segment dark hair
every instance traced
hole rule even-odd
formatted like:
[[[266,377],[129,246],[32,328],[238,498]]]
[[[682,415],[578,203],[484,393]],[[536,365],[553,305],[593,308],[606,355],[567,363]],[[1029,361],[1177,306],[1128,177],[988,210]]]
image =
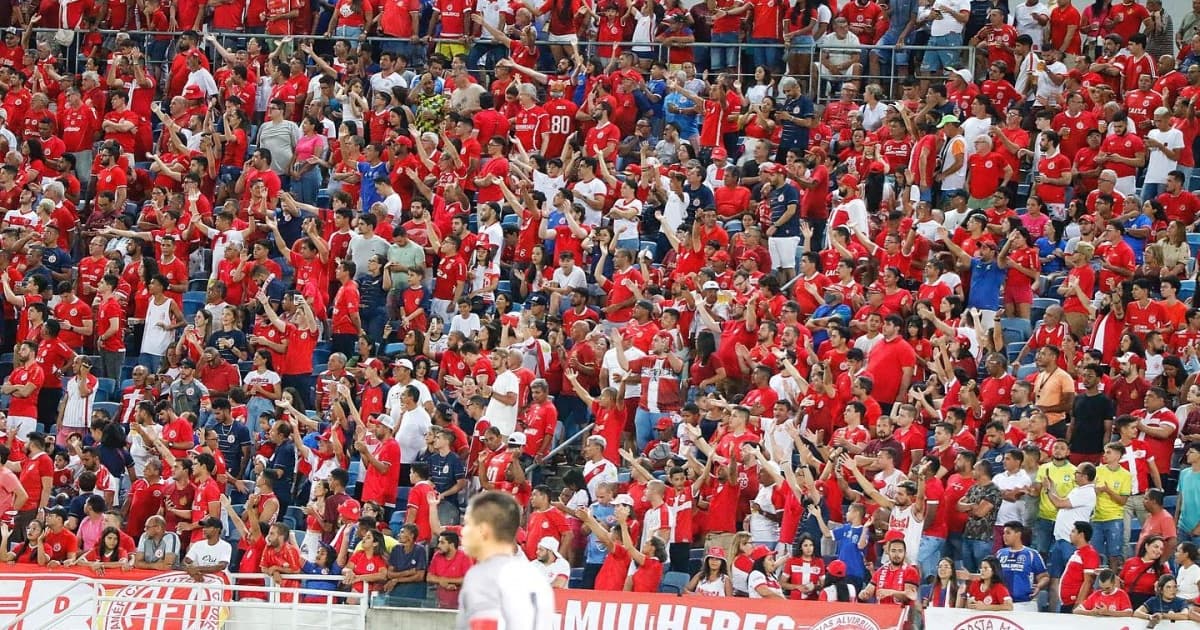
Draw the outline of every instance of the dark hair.
[[[492,534],[498,541],[515,544],[517,532],[521,523],[521,508],[512,495],[505,493],[493,491],[488,491],[477,495],[469,502],[468,511],[472,516],[472,520],[478,523],[486,523],[491,529]]]

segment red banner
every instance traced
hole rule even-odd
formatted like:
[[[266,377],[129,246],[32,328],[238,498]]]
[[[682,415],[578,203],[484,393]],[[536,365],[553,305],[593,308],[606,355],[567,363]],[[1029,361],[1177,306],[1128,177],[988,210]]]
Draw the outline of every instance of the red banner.
[[[48,569],[34,565],[0,566],[0,627],[8,627],[17,616],[30,612],[13,630],[28,630],[51,627],[111,630],[219,630],[224,620],[229,591],[220,587],[228,583],[223,575],[209,574],[204,583],[219,588],[195,588],[199,585],[187,574],[179,571],[109,570],[101,574],[82,567]],[[99,601],[102,596],[113,597],[108,601]]]
[[[903,623],[905,612],[900,606],[694,596],[575,590],[556,590],[557,630],[664,630],[668,629],[689,630],[895,630]]]

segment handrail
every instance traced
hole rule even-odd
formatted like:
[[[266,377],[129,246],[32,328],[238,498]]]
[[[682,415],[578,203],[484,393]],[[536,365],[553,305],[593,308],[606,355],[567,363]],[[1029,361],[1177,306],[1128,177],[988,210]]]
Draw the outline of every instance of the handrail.
[[[554,448],[543,458],[543,462],[547,461],[560,452],[566,447],[576,441],[595,426],[595,423],[590,423],[575,434],[565,440],[560,444]],[[527,477],[536,469],[543,465],[536,462],[524,471]]]

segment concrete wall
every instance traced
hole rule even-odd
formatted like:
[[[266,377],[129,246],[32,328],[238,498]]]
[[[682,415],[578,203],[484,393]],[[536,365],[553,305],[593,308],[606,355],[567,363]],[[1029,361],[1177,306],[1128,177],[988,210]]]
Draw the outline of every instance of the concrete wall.
[[[450,611],[423,609],[399,608],[374,608],[368,611],[366,630],[395,630],[399,628],[406,630],[453,630],[456,612]]]

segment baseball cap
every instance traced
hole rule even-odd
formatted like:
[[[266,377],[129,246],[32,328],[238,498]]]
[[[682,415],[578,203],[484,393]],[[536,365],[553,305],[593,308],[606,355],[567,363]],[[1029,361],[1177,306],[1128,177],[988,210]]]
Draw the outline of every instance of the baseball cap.
[[[859,183],[858,178],[853,175],[849,174],[844,174],[838,181],[839,185],[848,187],[849,188],[856,188]]]
[[[615,505],[625,505],[631,507],[635,504],[630,494],[624,493],[626,494],[621,494],[614,498],[612,502]]]
[[[664,430],[672,428],[674,426],[674,422],[670,416],[663,416],[656,422],[655,427],[658,430]]]
[[[886,545],[895,542],[900,542],[906,544],[904,533],[896,530],[892,530],[887,533],[884,538],[884,544]]]
[[[361,504],[356,500],[350,499],[343,502],[338,506],[337,511],[339,516],[349,521],[356,522],[361,516]]]
[[[757,545],[752,551],[750,555],[751,559],[755,561],[770,556],[774,556],[774,552],[764,545]]]
[[[194,84],[192,85],[186,86],[182,92],[182,97],[188,100],[198,100],[204,98],[204,93],[200,86]]]
[[[190,368],[194,369],[196,366],[194,362],[190,359],[184,359],[180,361],[180,368]]]
[[[559,541],[555,538],[548,536],[541,539],[538,543],[538,547],[546,549],[557,556],[559,553]]]
[[[715,546],[708,548],[704,558],[715,558],[723,560],[727,560],[727,555],[725,549],[721,547]]]
[[[219,529],[223,528],[221,520],[217,518],[210,517],[204,519],[199,522],[199,527],[204,528],[214,527]]]
[[[527,443],[527,438],[525,433],[521,432],[513,432],[507,439],[507,445],[511,447],[514,446],[525,446]]]
[[[377,371],[383,371],[385,366],[381,360],[377,358],[371,358],[363,362],[362,366],[365,368],[367,367],[371,367]]]
[[[974,78],[972,72],[967,69],[957,69],[953,71],[953,73],[968,83],[972,82]]]
[[[717,146],[711,151],[711,156],[714,161],[722,161],[727,158],[728,154],[725,148],[721,146]]]
[[[710,280],[705,282],[702,286],[702,290],[719,290],[720,288],[719,284],[716,281]]]
[[[951,114],[947,114],[942,117],[937,126],[938,130],[950,124],[959,125],[961,124],[958,116]]]
[[[669,445],[660,441],[648,454],[648,456],[651,460],[660,461],[672,458],[673,454]]]
[[[826,150],[820,146],[811,146],[805,153],[815,156],[818,160],[823,161],[828,157]]]
[[[711,258],[712,261],[721,261],[728,262],[732,259],[730,255],[727,251],[721,250],[716,251]]]
[[[413,367],[412,362],[406,358],[402,358],[393,362],[392,365],[394,367],[399,367],[406,368],[412,371]]]
[[[830,576],[838,578],[845,578],[847,568],[845,564],[842,560],[833,560],[827,567],[826,571]]]

